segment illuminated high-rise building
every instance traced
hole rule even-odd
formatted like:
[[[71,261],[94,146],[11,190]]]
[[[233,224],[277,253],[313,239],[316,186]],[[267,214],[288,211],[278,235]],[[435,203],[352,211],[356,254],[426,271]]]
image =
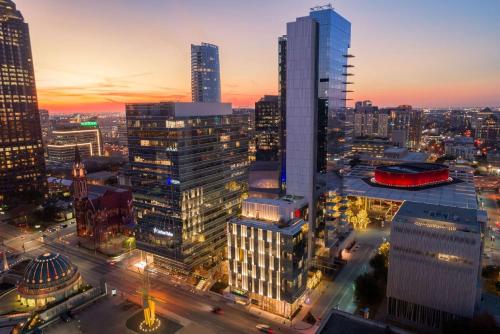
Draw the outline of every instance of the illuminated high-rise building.
[[[221,96],[220,69],[218,46],[206,43],[201,43],[201,45],[191,45],[191,76],[192,98],[192,102],[221,102]]]
[[[78,146],[81,157],[85,159],[96,156],[103,156],[103,142],[101,132],[97,121],[93,120],[88,121],[63,124],[56,124],[54,129],[51,133],[51,142],[47,145],[48,155],[48,162],[63,163],[71,163],[74,154],[75,146]]]
[[[282,124],[283,122],[279,108],[278,101],[278,96],[266,95],[255,103],[255,124],[256,146],[256,161],[280,161],[281,149],[283,146],[282,139],[284,138],[282,134],[283,129]]]
[[[279,199],[248,198],[243,204],[242,213],[240,218],[229,221],[227,225],[227,251],[230,289],[239,295],[251,299],[253,304],[267,311],[286,317],[292,316],[299,308],[304,299],[307,283],[307,241],[308,229],[307,224],[303,218],[307,210],[307,202],[303,197],[287,196]]]
[[[212,103],[187,103],[166,102],[162,103],[138,104],[126,105],[130,172],[130,177],[138,226],[136,231],[137,247],[151,255],[154,264],[171,270],[189,273],[203,265],[208,267],[222,259],[226,242],[225,226],[227,222],[239,214],[243,195],[247,190],[248,144],[246,115],[233,115],[230,104]]]
[[[333,9],[331,5],[312,7],[310,17],[318,23],[318,39],[317,43],[318,51],[317,75],[318,119],[318,145],[317,167],[318,171],[325,171],[327,167],[327,162],[341,156],[346,151],[347,147],[344,143],[346,139],[346,106],[348,87],[352,82],[348,79],[353,75],[347,71],[352,65],[348,65],[348,58],[353,57],[349,53],[351,38],[351,23]]]
[[[412,109],[412,106],[408,105],[402,105],[395,108],[386,109],[390,114],[392,122],[391,125],[391,131],[394,132],[395,130],[398,135],[402,130],[406,136],[406,140],[405,147],[415,150],[419,149],[421,141],[422,136],[423,124],[423,112],[419,110]]]
[[[33,62],[28,24],[24,22],[24,18],[11,0],[0,0],[0,203],[15,193],[29,191],[39,191],[44,192],[46,184],[44,154],[34,74]]]

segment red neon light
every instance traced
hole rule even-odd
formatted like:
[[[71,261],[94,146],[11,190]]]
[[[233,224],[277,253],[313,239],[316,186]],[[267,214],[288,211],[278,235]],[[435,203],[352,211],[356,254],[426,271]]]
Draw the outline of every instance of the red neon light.
[[[423,171],[419,173],[400,173],[375,169],[375,182],[379,184],[390,186],[399,187],[416,187],[423,186],[445,182],[449,180],[449,172],[447,168],[437,170]]]

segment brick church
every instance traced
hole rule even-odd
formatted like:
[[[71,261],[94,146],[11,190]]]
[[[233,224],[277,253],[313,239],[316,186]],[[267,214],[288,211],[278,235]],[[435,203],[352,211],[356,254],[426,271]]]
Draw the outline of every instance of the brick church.
[[[75,148],[75,159],[72,170],[73,188],[73,195],[78,237],[86,244],[98,249],[104,243],[120,235],[125,236],[132,236],[135,228],[132,201],[132,191],[111,186],[91,185],[87,183],[87,173],[79,153],[78,148]]]

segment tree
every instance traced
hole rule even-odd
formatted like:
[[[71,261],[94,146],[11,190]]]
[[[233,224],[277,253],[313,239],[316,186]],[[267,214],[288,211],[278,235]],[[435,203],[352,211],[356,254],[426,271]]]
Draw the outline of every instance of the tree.
[[[368,217],[367,211],[363,209],[358,212],[356,221],[354,224],[354,228],[357,230],[365,230],[370,222],[370,220]]]
[[[355,282],[355,295],[357,300],[359,301],[360,305],[372,305],[380,302],[383,298],[385,293],[383,288],[381,288],[376,277],[370,273],[365,273],[357,278]]]
[[[44,207],[40,210],[35,211],[35,217],[41,221],[46,222],[53,222],[56,218],[57,215],[59,211],[54,205],[49,204]]]
[[[378,270],[382,270],[386,268],[386,260],[384,255],[380,253],[377,253],[370,261],[369,263],[372,268],[376,271]]]
[[[385,267],[388,267],[389,252],[390,248],[390,243],[386,241],[379,246],[378,253],[383,255],[385,259]]]

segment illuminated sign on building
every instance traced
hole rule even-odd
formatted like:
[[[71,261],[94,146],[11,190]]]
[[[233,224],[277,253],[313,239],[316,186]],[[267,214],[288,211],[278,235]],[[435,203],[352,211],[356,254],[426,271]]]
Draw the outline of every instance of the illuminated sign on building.
[[[153,233],[156,234],[164,236],[172,237],[174,236],[172,232],[167,231],[163,230],[161,230],[155,227],[153,230]]]
[[[82,122],[81,121],[80,126],[85,127],[97,127],[97,122],[95,121],[85,121],[87,122]]]
[[[167,179],[166,184],[169,185],[179,185],[180,183],[180,181],[178,180],[173,179],[169,176]]]

